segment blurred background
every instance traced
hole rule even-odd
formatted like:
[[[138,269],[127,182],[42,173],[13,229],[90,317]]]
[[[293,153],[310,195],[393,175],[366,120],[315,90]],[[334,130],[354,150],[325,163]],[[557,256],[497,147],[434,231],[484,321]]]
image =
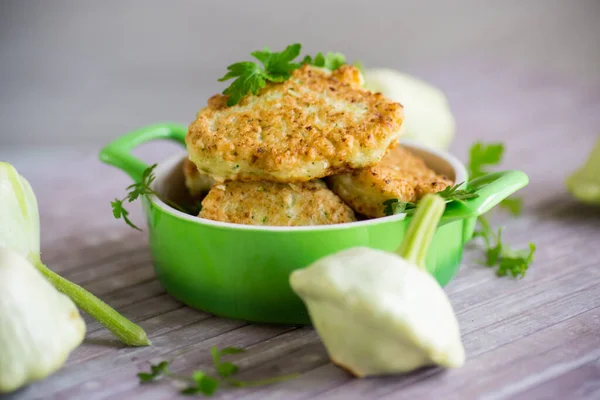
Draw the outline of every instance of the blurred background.
[[[365,1],[318,0],[286,1],[278,0],[178,1],[136,0],[87,1],[67,0],[1,0],[0,8],[0,155],[10,156],[10,149],[23,146],[60,145],[100,146],[112,138],[148,123],[166,121],[189,123],[210,95],[221,91],[226,85],[217,81],[230,63],[248,59],[250,51],[267,45],[276,51],[293,42],[303,43],[305,52],[340,51],[351,60],[361,60],[366,67],[390,67],[411,73],[441,87],[448,97],[458,123],[457,140],[468,131],[468,136],[495,139],[516,128],[509,123],[511,107],[521,107],[529,92],[542,88],[569,103],[571,94],[553,83],[566,81],[597,99],[600,77],[600,4],[598,0],[412,1],[373,0]],[[499,124],[485,124],[485,130],[478,131],[482,118],[495,118]],[[533,124],[523,134],[544,136]],[[579,135],[594,133],[599,129],[595,126]],[[545,119],[542,111],[531,117]],[[491,88],[493,82],[503,82],[499,87]],[[553,111],[538,104],[540,110]]]

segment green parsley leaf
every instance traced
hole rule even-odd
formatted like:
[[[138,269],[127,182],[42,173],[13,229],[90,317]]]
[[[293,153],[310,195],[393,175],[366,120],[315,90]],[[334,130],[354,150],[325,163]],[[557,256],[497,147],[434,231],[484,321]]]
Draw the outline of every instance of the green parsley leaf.
[[[129,213],[123,206],[123,200],[117,199],[111,202],[112,212],[113,210],[113,216],[117,219],[122,218],[126,223],[126,224],[135,229],[141,231],[141,229],[134,224],[128,217]]]
[[[213,364],[219,376],[226,378],[231,376],[238,372],[238,367],[231,362],[222,362],[221,357],[226,355],[233,354],[238,354],[244,352],[245,350],[241,348],[233,347],[227,347],[220,350],[213,346],[211,349],[211,353],[213,361]]]
[[[481,142],[477,142],[470,148],[470,160],[468,166],[470,178],[474,179],[489,172],[489,167],[498,166],[502,161],[504,150],[504,145],[501,143],[497,143],[485,144]],[[513,215],[520,215],[522,208],[522,199],[514,197],[510,197],[502,201],[499,206],[507,210]]]
[[[220,350],[216,347],[210,349],[214,366],[219,376],[215,377],[208,375],[204,372],[199,370],[193,372],[191,377],[188,377],[170,373],[168,369],[168,363],[164,361],[156,365],[151,365],[151,372],[143,372],[138,374],[141,383],[152,382],[163,376],[169,379],[189,383],[180,393],[184,395],[193,395],[202,394],[206,396],[211,396],[216,392],[223,382],[233,387],[252,387],[272,384],[297,377],[300,374],[291,374],[262,380],[250,381],[243,381],[231,378],[240,368],[231,362],[222,362],[220,357],[228,355],[243,353],[245,349],[234,347],[227,347]]]
[[[192,375],[192,379],[194,382],[194,384],[182,390],[180,394],[188,395],[203,394],[206,396],[211,396],[215,393],[219,386],[219,381],[216,379],[206,375],[203,371],[195,371]]]
[[[151,365],[151,372],[142,372],[137,374],[138,378],[140,379],[140,383],[145,383],[152,382],[161,378],[165,376],[169,373],[168,368],[169,363],[167,361],[163,361],[155,365]]]
[[[529,267],[532,262],[536,247],[533,243],[529,243],[529,250],[512,250],[509,246],[502,242],[502,229],[499,229],[497,234],[494,233],[486,219],[481,216],[478,219],[480,230],[474,233],[473,237],[481,237],[484,239],[486,256],[485,264],[490,267],[497,267],[496,274],[499,276],[505,276],[509,275],[520,278],[524,276]],[[470,157],[468,165],[469,175],[473,179],[488,173],[490,167],[497,166],[501,163],[504,151],[504,145],[501,143],[483,144],[482,142],[477,142],[470,148]],[[512,215],[516,216],[521,214],[523,205],[523,199],[516,197],[509,197],[501,202],[499,206],[509,211]]]
[[[134,201],[141,196],[151,195],[155,193],[150,187],[154,180],[155,179],[154,172],[153,172],[157,165],[158,164],[154,164],[143,171],[142,178],[140,182],[134,183],[126,188],[129,192],[126,199],[130,202]]]
[[[329,69],[329,70],[333,71],[337,69],[346,64],[346,59],[344,55],[340,53],[336,52],[329,52],[324,56],[320,51],[314,58],[314,59],[310,56],[305,56],[302,63],[312,65],[317,67]]]
[[[293,71],[301,66],[301,64],[291,62],[299,56],[301,49],[301,45],[297,43],[286,47],[282,52],[274,53],[267,48],[262,51],[256,51],[251,53],[251,55],[258,59],[263,64],[266,75],[270,81],[277,82],[281,82],[289,79]]]
[[[236,365],[231,362],[225,362],[216,366],[217,373],[222,377],[228,377],[233,375],[237,373],[239,369]]]
[[[499,229],[497,234],[494,233],[485,217],[479,217],[480,229],[473,237],[483,237],[486,248],[486,257],[485,264],[489,267],[497,267],[496,274],[500,277],[510,275],[516,278],[520,278],[524,277],[530,265],[533,261],[536,247],[533,243],[529,243],[528,249],[524,250],[513,250],[506,244],[502,242],[502,229]]]
[[[385,206],[384,210],[385,216],[389,216],[402,213],[407,212],[416,208],[415,204],[411,202],[401,202],[395,198],[393,199],[389,199],[381,203]]]
[[[477,142],[470,149],[470,159],[468,166],[470,178],[471,180],[486,174],[488,172],[487,168],[491,166],[495,166],[501,163],[504,150],[504,145],[501,143],[484,144],[481,142]]]
[[[221,349],[219,352],[220,356],[222,356],[232,354],[237,354],[245,352],[246,350],[242,348],[234,347],[228,347]]]
[[[267,82],[283,82],[290,78],[293,72],[305,64],[328,69],[333,71],[347,63],[344,54],[333,52],[329,52],[325,55],[318,53],[315,57],[305,56],[301,63],[294,62],[301,52],[301,44],[297,43],[287,46],[282,52],[274,52],[266,47],[262,50],[255,51],[250,54],[258,60],[260,64],[248,61],[235,63],[227,67],[228,71],[219,81],[234,80],[229,87],[224,90],[223,94],[228,95],[227,106],[237,105],[243,98],[249,94],[257,95]]]
[[[256,95],[259,93],[260,89],[264,88],[266,84],[266,76],[264,71],[258,64],[250,62],[241,62],[229,66],[228,68],[229,72],[222,78],[218,81],[224,81],[236,77],[236,78],[230,86],[223,91],[223,94],[228,95],[227,105],[230,106],[237,104],[249,93]]]
[[[460,183],[454,186],[448,186],[442,191],[436,193],[444,199],[446,203],[455,202],[463,202],[470,199],[477,198],[478,194],[472,189],[458,189],[464,183]],[[417,204],[410,202],[401,202],[397,199],[389,199],[381,203],[385,206],[384,211],[386,216],[402,213],[412,213],[418,206],[418,202]]]
[[[533,243],[529,243],[529,249],[525,250],[513,251],[506,249],[503,254],[503,256],[498,267],[497,274],[499,276],[505,276],[509,273],[516,278],[520,278],[524,277],[530,265],[533,261],[535,250],[536,252],[536,247]]]
[[[267,81],[276,82],[282,82],[290,78],[292,72],[302,65],[292,62],[297,58],[301,49],[301,45],[297,43],[287,46],[282,52],[273,52],[266,47],[261,51],[252,52],[251,55],[261,62],[262,66],[253,62],[241,62],[233,64],[227,67],[228,71],[219,81],[225,81],[235,78],[232,84],[222,92],[230,97],[227,102],[228,107],[238,104],[249,93],[257,95],[261,89],[265,87]]]
[[[141,231],[129,218],[129,213],[124,206],[125,201],[130,203],[141,197],[146,197],[152,195],[159,196],[151,187],[151,186],[155,179],[154,170],[157,166],[157,163],[144,170],[140,182],[133,183],[126,188],[128,192],[126,196],[122,199],[117,198],[110,202],[113,214],[115,219],[123,219],[126,223],[126,224],[135,229]],[[164,200],[166,204],[182,212],[186,212],[183,208],[169,200]]]
[[[154,380],[154,376],[152,374],[148,373],[138,373],[137,375],[140,380],[141,383],[144,383],[149,382]]]
[[[474,179],[489,172],[489,167],[498,166],[502,161],[504,150],[504,145],[501,143],[497,143],[485,144],[481,142],[477,142],[470,148],[470,160],[468,166],[470,179]],[[520,215],[522,208],[522,199],[514,197],[509,197],[501,202],[499,206],[507,210],[513,215]]]
[[[437,195],[441,196],[447,203],[454,201],[462,202],[469,199],[477,198],[478,194],[472,189],[458,189],[463,184],[461,183],[454,186],[450,186],[446,187],[443,191],[437,192]]]

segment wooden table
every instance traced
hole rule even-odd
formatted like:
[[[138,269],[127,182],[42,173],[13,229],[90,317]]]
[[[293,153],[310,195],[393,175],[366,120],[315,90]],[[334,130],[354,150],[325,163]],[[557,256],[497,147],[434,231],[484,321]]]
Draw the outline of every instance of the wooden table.
[[[357,380],[331,364],[313,328],[285,326],[267,326],[217,318],[189,308],[165,294],[155,278],[145,236],[112,219],[108,201],[123,194],[129,182],[121,172],[100,164],[95,158],[96,149],[38,149],[0,154],[3,158],[15,163],[35,187],[41,207],[43,259],[51,268],[90,290],[146,329],[154,344],[147,348],[125,348],[97,323],[86,317],[88,331],[85,343],[73,352],[65,367],[52,377],[8,397],[12,399],[168,399],[176,397],[177,390],[166,382],[140,386],[135,373],[148,369],[149,362],[171,359],[174,372],[189,373],[196,368],[210,369],[210,346],[240,346],[248,350],[231,358],[242,368],[240,377],[250,379],[299,372],[300,378],[264,388],[223,390],[215,397],[224,399],[385,398],[428,399],[599,399],[600,391],[600,210],[578,204],[564,190],[563,179],[582,162],[600,130],[600,86],[473,60],[464,60],[422,73],[436,78],[447,90],[460,127],[452,151],[464,160],[469,146],[477,139],[506,142],[505,167],[526,170],[532,183],[521,192],[526,205],[523,217],[514,218],[497,211],[491,218],[496,226],[504,225],[506,241],[521,247],[532,241],[538,246],[535,262],[524,279],[497,278],[493,271],[476,263],[482,258],[481,248],[469,247],[459,275],[446,287],[459,319],[468,360],[462,369],[447,371],[428,369],[404,376]],[[141,151],[149,160],[157,160],[174,148],[151,146]],[[142,221],[137,208],[132,218]]]

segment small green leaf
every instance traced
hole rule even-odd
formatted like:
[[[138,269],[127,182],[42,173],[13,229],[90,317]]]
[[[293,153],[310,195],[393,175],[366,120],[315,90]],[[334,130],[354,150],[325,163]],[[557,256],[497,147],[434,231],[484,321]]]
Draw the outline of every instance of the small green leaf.
[[[258,94],[260,90],[265,87],[267,81],[274,82],[283,82],[289,79],[294,71],[303,65],[308,64],[333,70],[338,68],[346,63],[344,55],[340,53],[329,52],[325,55],[318,53],[315,57],[305,56],[301,63],[294,62],[301,52],[301,44],[296,43],[286,47],[282,52],[274,52],[266,47],[250,54],[262,64],[247,61],[232,64],[227,67],[228,71],[219,81],[234,80],[229,87],[224,90],[222,94],[229,95],[227,106],[237,105],[248,94]]]
[[[213,395],[215,393],[219,386],[219,381],[214,378],[206,376],[201,382],[200,385],[200,389],[203,394],[209,396]]]
[[[112,212],[113,210],[113,215],[116,219],[121,218],[122,215],[124,211],[126,212],[123,208],[123,204],[122,200],[116,199],[115,200],[111,202]]]
[[[237,354],[245,352],[245,350],[244,348],[232,347],[226,347],[222,349],[219,352],[221,356],[231,354]]]
[[[480,197],[473,189],[458,189],[464,183],[460,183],[454,186],[447,186],[444,190],[437,193],[446,203],[455,202],[462,202],[466,200]],[[388,216],[403,213],[412,213],[418,206],[418,202],[417,204],[410,202],[401,202],[397,199],[389,199],[381,203],[385,206],[384,211],[385,215]]]
[[[128,192],[124,199],[115,199],[111,204],[113,214],[116,219],[122,218],[130,227],[140,231],[142,230],[132,223],[128,217],[129,213],[124,207],[123,203],[127,200],[128,202],[132,202],[138,199],[139,197],[144,196],[154,195],[158,197],[158,194],[150,187],[155,180],[154,169],[158,166],[155,164],[150,166],[143,171],[142,178],[140,182],[133,183],[126,188]],[[164,202],[173,208],[182,212],[186,211],[177,204],[165,198]]]
[[[499,205],[501,207],[509,211],[512,215],[517,216],[521,214],[522,213],[523,203],[523,199],[521,198],[514,197],[510,197],[508,198],[503,200]]]
[[[238,104],[246,95],[251,94],[257,95],[261,89],[265,87],[267,81],[276,82],[282,82],[290,78],[293,71],[302,65],[292,62],[299,55],[301,48],[300,43],[287,46],[282,52],[273,52],[265,47],[263,50],[250,53],[263,64],[262,66],[253,62],[239,62],[228,66],[228,72],[218,81],[226,81],[230,79],[235,79],[228,88],[223,91],[223,94],[230,96],[227,102],[228,107]]]
[[[224,377],[228,377],[233,375],[237,373],[238,371],[238,367],[231,362],[224,362],[216,366],[216,369],[219,376]]]
[[[213,363],[215,366],[219,364],[220,364],[220,353],[217,347],[216,346],[212,346],[210,350],[213,362]]]
[[[111,204],[113,215],[116,219],[122,218],[126,223],[126,224],[135,229],[141,231],[141,229],[134,224],[128,217],[129,213],[123,206],[123,200],[115,199]]]
[[[325,68],[333,71],[346,64],[346,60],[344,55],[340,53],[334,52],[329,52],[324,56],[320,51],[314,58],[314,59],[307,55],[303,60],[303,64],[307,64],[322,68]]]
[[[529,243],[528,250],[513,250],[506,244],[502,242],[502,230],[499,229],[497,235],[492,231],[487,220],[483,217],[478,217],[481,229],[475,233],[484,239],[486,248],[486,257],[485,264],[490,267],[497,267],[496,274],[500,277],[510,275],[516,278],[520,278],[524,277],[533,260],[536,247],[533,243]]]
[[[206,396],[212,396],[218,388],[219,384],[219,381],[207,375],[201,371],[195,371],[192,375],[192,379],[194,382],[194,384],[186,388],[181,391],[182,394],[187,395],[203,394]]]
[[[143,372],[137,374],[137,375],[141,383],[145,383],[154,381],[161,378],[167,374],[168,374],[168,367],[169,363],[167,361],[163,361],[158,364],[150,366],[151,373]]]
[[[251,53],[251,55],[258,59],[263,65],[266,73],[270,78],[268,80],[289,79],[292,71],[300,67],[300,64],[291,62],[300,55],[301,48],[301,44],[297,43],[288,46],[281,52],[271,52],[267,47],[262,51],[256,51]]]
[[[443,191],[437,192],[437,194],[444,199],[447,203],[455,201],[463,202],[462,201],[479,197],[477,193],[472,189],[458,189],[464,183],[460,183],[453,186],[446,187]]]
[[[228,67],[229,72],[218,81],[224,81],[229,79],[236,78],[230,86],[223,91],[223,94],[230,96],[227,102],[228,107],[239,103],[240,100],[250,93],[257,95],[261,89],[264,88],[266,84],[266,78],[264,70],[257,63],[247,62],[242,62],[240,63],[233,64]]]
[[[477,142],[470,148],[470,160],[468,166],[470,179],[474,179],[487,173],[488,172],[487,168],[491,166],[496,166],[501,163],[504,151],[504,145],[501,143],[497,143],[485,144],[481,142]]]
[[[501,257],[502,252],[503,248],[501,240],[501,234],[503,230],[499,229],[496,241],[496,245],[492,247],[487,249],[487,257],[486,264],[489,266],[493,266],[497,264]]]
[[[389,199],[381,203],[385,206],[384,210],[385,216],[389,216],[406,212],[410,211],[416,208],[416,204],[409,202],[401,202],[397,199]]]
[[[153,374],[149,373],[145,373],[141,372],[143,373],[138,373],[137,375],[140,380],[141,383],[144,383],[153,381],[155,377]]]
[[[162,374],[167,372],[169,363],[167,361],[163,361],[156,365],[152,365],[151,367],[152,373],[157,374]]]

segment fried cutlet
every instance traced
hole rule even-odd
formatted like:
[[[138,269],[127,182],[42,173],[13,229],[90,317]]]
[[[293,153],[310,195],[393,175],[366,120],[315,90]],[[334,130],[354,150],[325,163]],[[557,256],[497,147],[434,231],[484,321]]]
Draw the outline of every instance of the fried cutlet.
[[[332,176],[327,178],[332,190],[357,212],[369,217],[380,217],[385,216],[383,202],[394,198],[404,202],[415,202],[422,198],[425,194],[438,192],[453,184],[451,180],[444,176],[438,174],[427,166],[424,161],[402,146],[398,146],[389,150],[380,163],[373,167],[355,170],[350,173]]]
[[[386,99],[383,95],[363,89],[361,73],[354,67],[346,65],[332,72],[306,65],[294,71],[290,79],[282,83],[269,83],[256,95],[248,95],[238,104],[230,107],[226,106],[227,96],[217,95],[208,100],[208,106],[199,112],[195,121],[189,126],[186,142],[190,158],[202,172],[209,174],[218,181],[233,180],[253,181],[302,182],[373,165],[380,161],[388,147],[398,139],[403,117],[402,105]]]
[[[202,210],[199,217],[218,221],[250,225],[279,226],[295,226],[337,224],[356,220],[354,212],[320,180],[315,180],[308,182],[289,184],[263,181],[255,182],[230,181],[214,185],[202,203]]]

